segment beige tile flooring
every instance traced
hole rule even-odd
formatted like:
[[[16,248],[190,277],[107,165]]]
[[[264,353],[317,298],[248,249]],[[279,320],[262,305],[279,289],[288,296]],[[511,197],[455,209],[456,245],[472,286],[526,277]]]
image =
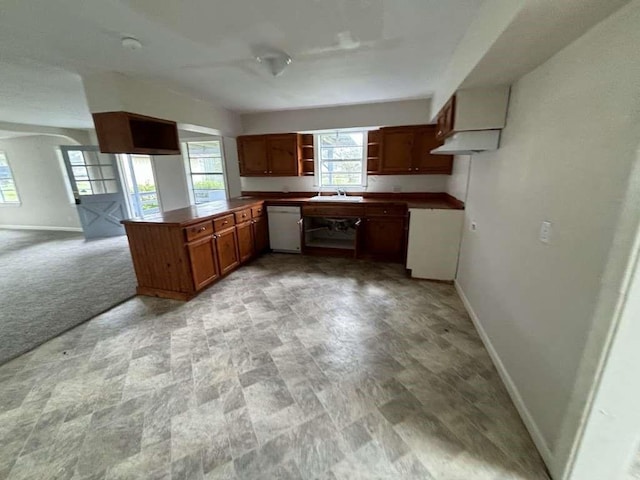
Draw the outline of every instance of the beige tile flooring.
[[[444,480],[548,479],[541,461],[463,307],[452,286],[408,279],[401,266],[336,259],[268,254],[227,277],[188,303],[139,296],[0,367],[0,479],[250,479],[431,479]]]

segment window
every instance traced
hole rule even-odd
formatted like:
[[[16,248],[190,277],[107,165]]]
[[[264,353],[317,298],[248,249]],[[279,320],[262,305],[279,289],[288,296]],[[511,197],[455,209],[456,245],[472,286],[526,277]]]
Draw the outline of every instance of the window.
[[[226,198],[225,181],[221,141],[217,140],[214,141],[186,142],[186,151],[188,163],[188,170],[191,182],[194,204],[200,204]]]
[[[316,150],[318,170],[317,178],[319,187],[356,187],[365,185],[365,172],[366,132],[360,131],[335,131],[316,134]]]
[[[5,204],[19,204],[20,201],[11,169],[6,156],[5,152],[0,152],[0,203]]]
[[[160,208],[152,162],[150,156],[146,155],[121,155],[121,159],[129,202],[131,209],[135,216],[142,217],[147,217],[160,212]]]
[[[68,150],[68,155],[72,173],[79,195],[94,195],[115,193],[119,192],[117,177],[117,173],[113,165],[110,161],[102,159],[99,152],[92,151]]]

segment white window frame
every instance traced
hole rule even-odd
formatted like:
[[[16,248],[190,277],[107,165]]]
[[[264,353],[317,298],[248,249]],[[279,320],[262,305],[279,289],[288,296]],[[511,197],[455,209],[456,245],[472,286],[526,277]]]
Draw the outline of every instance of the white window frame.
[[[118,167],[120,178],[125,194],[128,208],[131,216],[142,218],[148,218],[163,213],[163,207],[157,179],[155,160],[153,155],[143,154],[118,154]],[[133,167],[131,156],[141,156],[148,157],[150,161],[151,169],[155,187],[155,193],[158,204],[159,212],[150,213],[145,215],[142,205],[142,201],[141,197],[149,192],[139,192],[137,186],[137,181]],[[127,176],[130,176],[134,184],[133,186],[134,192],[130,194]],[[136,197],[135,201],[130,197]]]
[[[333,129],[313,132],[314,136],[315,174],[314,172],[314,186],[320,190],[334,190],[339,189],[347,191],[358,191],[366,188],[368,179],[367,176],[367,152],[368,130],[361,128],[355,128],[351,129]],[[321,180],[321,169],[322,165],[320,135],[335,134],[337,133],[361,133],[363,136],[363,145],[361,163],[361,183],[358,185],[322,185]]]
[[[4,193],[0,190],[0,206],[9,206],[7,207],[16,206],[21,206],[22,202],[21,197],[15,177],[11,164],[7,155],[5,151],[0,151],[0,155],[4,156],[4,161],[6,162],[8,170],[9,170],[10,178],[13,183],[15,191],[16,191],[17,201],[5,201],[4,197]]]
[[[206,137],[190,138],[186,139],[181,142],[182,154],[184,162],[190,201],[191,205],[202,205],[200,204],[196,204],[193,183],[193,177],[194,173],[192,173],[188,147],[188,143],[194,143],[218,141],[220,145],[222,169],[222,173],[224,181],[224,190],[225,198],[229,199],[229,185],[227,173],[226,158],[223,139],[221,136],[208,136]],[[202,173],[195,173],[195,175],[202,175]],[[217,175],[220,173],[212,173]]]

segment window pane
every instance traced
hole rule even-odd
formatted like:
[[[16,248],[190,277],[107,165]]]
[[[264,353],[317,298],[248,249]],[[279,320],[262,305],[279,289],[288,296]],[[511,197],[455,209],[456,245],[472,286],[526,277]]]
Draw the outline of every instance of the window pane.
[[[321,151],[321,155],[322,159],[346,159],[361,160],[363,155],[363,151],[362,147],[354,146],[356,147],[344,147],[322,148]]]
[[[203,156],[212,156],[221,157],[220,141],[212,141],[210,142],[188,142],[188,149],[189,157],[191,158]]]
[[[88,175],[86,167],[82,166],[77,167],[75,165],[72,169],[73,175],[76,180],[88,180]]]
[[[20,201],[9,163],[4,152],[0,152],[0,203],[20,203]]]
[[[90,182],[88,181],[78,181],[80,182],[76,182],[76,187],[77,185],[79,195],[92,195],[93,193],[92,187]]]
[[[116,179],[114,170],[112,166],[102,166],[101,169],[102,177],[105,179]]]
[[[73,151],[68,151],[69,160],[72,165],[84,165],[85,163],[84,158],[82,154],[82,152],[71,150]]]
[[[119,189],[118,190],[117,182],[114,180],[106,180],[104,183],[105,189],[105,193],[118,193]]]
[[[361,174],[334,173],[323,173],[321,181],[323,186],[348,186],[350,185],[357,186],[362,184]]]
[[[223,173],[222,158],[206,157],[201,158],[191,158],[190,162],[191,168],[192,173]]]
[[[188,157],[188,165],[194,202],[198,204],[224,199],[226,198],[225,181],[223,170],[223,162],[221,142],[216,140],[215,141],[193,142],[186,143],[186,150]]]
[[[360,162],[345,161],[333,162],[327,161],[322,164],[322,173],[331,172],[337,172],[354,173],[361,174],[362,167],[362,163]]]

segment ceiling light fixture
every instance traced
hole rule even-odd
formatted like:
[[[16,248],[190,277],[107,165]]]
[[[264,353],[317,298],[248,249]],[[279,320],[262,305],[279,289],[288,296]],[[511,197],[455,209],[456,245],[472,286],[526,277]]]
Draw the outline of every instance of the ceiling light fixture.
[[[282,74],[286,67],[292,63],[292,58],[286,53],[282,51],[274,51],[268,51],[256,56],[256,60],[260,63],[266,65],[271,74],[276,77]]]
[[[134,51],[138,50],[142,48],[142,43],[137,39],[133,37],[130,37],[126,36],[128,37],[123,37],[121,40],[122,47],[129,50]]]

